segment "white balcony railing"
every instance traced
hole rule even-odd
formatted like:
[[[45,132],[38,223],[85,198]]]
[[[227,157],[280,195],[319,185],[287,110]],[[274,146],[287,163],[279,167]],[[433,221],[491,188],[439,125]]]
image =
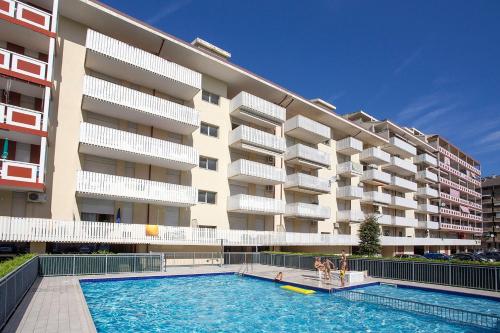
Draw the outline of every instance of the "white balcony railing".
[[[460,197],[453,196],[449,194],[444,192],[440,192],[438,196],[446,201],[449,201],[457,203],[471,207],[477,210],[481,210],[482,206],[478,203],[472,202],[468,200],[460,198]]]
[[[391,198],[391,202],[390,206],[396,208],[401,209],[405,209],[413,210],[417,209],[417,201],[414,200],[396,196],[392,196]]]
[[[329,127],[301,115],[297,115],[286,121],[284,125],[284,131],[286,135],[294,137],[309,143],[316,144],[323,142],[329,139],[331,135],[331,131]]]
[[[413,160],[414,164],[423,164],[429,166],[436,167],[437,165],[437,158],[427,153],[424,153],[413,157]]]
[[[285,211],[285,216],[319,220],[330,219],[331,215],[330,207],[317,205],[313,204],[301,203],[295,202],[297,203],[292,203],[286,204]]]
[[[173,169],[184,170],[188,170],[198,165],[199,161],[199,152],[192,147],[163,140],[140,135],[128,132],[88,123],[81,123],[80,128],[80,151],[83,153],[133,162],[150,164]]]
[[[439,195],[437,190],[432,188],[428,186],[423,186],[425,187],[418,187],[416,194],[416,195],[420,197],[431,198],[437,198],[438,196]]]
[[[455,161],[463,166],[467,167],[470,171],[474,172],[477,176],[481,175],[481,170],[472,165],[468,163],[464,160],[457,156],[458,155],[453,154],[442,147],[438,147],[438,152],[446,156]]]
[[[337,165],[337,173],[338,175],[351,177],[360,176],[363,174],[363,166],[360,164],[355,162],[349,161]]]
[[[268,154],[270,153],[280,155],[286,151],[286,146],[285,139],[269,133],[244,125],[240,125],[229,133],[229,145],[235,148]]]
[[[184,134],[189,134],[199,128],[200,124],[199,112],[192,108],[161,98],[154,96],[104,80],[89,76],[85,76],[84,80],[83,91],[84,98],[83,105],[84,109],[120,119],[124,119],[141,124],[145,124],[177,133]]]
[[[279,168],[269,165],[244,159],[240,159],[230,164],[228,170],[228,178],[252,183],[270,185],[283,184],[286,180],[286,174],[284,169]]]
[[[39,165],[31,163],[9,160],[4,159],[0,159],[0,180],[9,181],[23,182],[32,183],[37,183],[38,179],[38,175]]]
[[[363,145],[362,141],[359,140],[351,137],[348,137],[343,139],[336,142],[336,151],[339,153],[347,155],[353,155],[358,153],[362,151],[363,149]]]
[[[268,215],[277,215],[285,213],[285,203],[283,200],[243,194],[239,194],[228,197],[227,206],[227,210],[231,212],[236,212],[253,214]]]
[[[445,185],[459,190],[461,191],[477,198],[481,198],[481,193],[478,192],[472,189],[470,189],[462,185],[455,183],[455,182],[445,178],[441,177],[439,177],[439,181],[441,185]]]
[[[440,161],[438,163],[440,169],[444,170],[448,173],[450,173],[477,186],[480,186],[481,184],[480,180],[474,178],[461,171],[460,171],[449,165]]]
[[[360,161],[362,161],[368,164],[373,164],[380,165],[390,163],[390,159],[391,157],[389,153],[382,151],[380,148],[372,147],[362,151],[360,154]]]
[[[4,124],[14,126],[31,130],[42,130],[42,121],[43,117],[41,112],[16,106],[0,103],[0,124]]]
[[[0,216],[0,242],[46,242],[79,243],[84,242],[126,244],[186,245],[219,245],[222,238],[225,246],[255,246],[332,245],[343,245],[354,246],[359,244],[359,237],[352,235],[337,235],[313,233],[302,233],[263,231],[216,229],[158,226],[159,231],[158,236],[147,236],[144,224],[111,223],[101,222],[75,221],[67,221],[44,219],[6,217]],[[381,236],[381,245],[386,246],[421,245],[480,245],[480,240],[433,238],[394,237]]]
[[[296,144],[287,148],[285,156],[285,161],[292,163],[304,164],[315,168],[328,167],[330,166],[330,154],[314,148],[301,144]]]
[[[384,169],[391,170],[392,172],[406,176],[410,175],[414,175],[417,171],[417,166],[412,163],[408,161],[402,159],[395,156],[392,156],[389,164],[383,166],[382,168]]]
[[[0,49],[0,68],[14,72],[15,74],[19,74],[20,78],[32,81],[36,83],[41,83],[45,84],[47,77],[47,63],[24,55],[20,54],[4,49]]]
[[[389,143],[392,149],[400,155],[406,158],[407,157],[412,157],[416,155],[416,148],[412,145],[408,143],[397,137],[394,136],[389,138]]]
[[[391,216],[392,224],[392,225],[397,226],[406,227],[415,228],[418,226],[418,222],[417,219],[413,218],[404,217],[396,216]]]
[[[392,176],[390,184],[386,187],[391,188],[392,188],[402,192],[416,192],[417,190],[417,185],[415,182],[404,179],[396,176]]]
[[[87,29],[86,48],[92,52],[87,54],[86,65],[94,70],[147,87],[156,89],[175,97],[187,100],[192,99],[195,94],[201,90],[201,74],[138,48],[95,31]]]
[[[336,194],[337,198],[338,199],[353,200],[358,199],[362,199],[363,197],[363,188],[355,186],[345,186],[337,188]]]
[[[363,192],[363,201],[366,202],[376,203],[389,204],[391,203],[391,195],[386,193],[375,191],[366,191],[368,192]]]
[[[167,206],[173,206],[184,207],[191,206],[197,203],[197,189],[193,187],[126,177],[98,173],[86,171],[78,171],[77,176],[76,192],[78,196],[85,197],[101,198],[111,200],[117,200],[131,202],[139,202],[150,203]]]
[[[416,179],[417,181],[431,183],[436,183],[438,180],[438,175],[428,170],[422,170],[417,172]]]
[[[440,229],[447,230],[459,231],[464,232],[469,232],[482,234],[483,230],[484,229],[476,227],[472,226],[462,225],[447,223],[440,223]]]
[[[28,24],[32,26],[49,32],[51,27],[51,19],[52,15],[47,12],[34,7],[20,1],[10,0],[2,0],[0,7],[0,13],[11,17]]]
[[[266,100],[243,91],[242,91],[230,101],[230,112],[233,116],[267,127],[275,127],[285,122],[286,118],[286,109],[280,106]]]
[[[391,181],[391,175],[385,172],[378,170],[374,169],[370,169],[364,171],[360,181],[365,183],[378,185],[389,184]]]
[[[439,228],[439,224],[438,222],[430,221],[426,220],[428,221],[418,221],[417,228],[419,229],[438,230]]]
[[[284,188],[299,191],[303,190],[304,192],[321,193],[330,193],[331,189],[330,181],[327,179],[323,179],[318,177],[305,174],[301,173],[296,173],[287,176],[286,181]]]
[[[419,204],[417,210],[419,212],[421,212],[427,214],[438,214],[439,210],[438,206],[429,204]]]
[[[364,221],[365,217],[365,215],[362,211],[356,210],[340,210],[338,211],[337,212],[337,219],[336,217],[337,222],[360,222]]]

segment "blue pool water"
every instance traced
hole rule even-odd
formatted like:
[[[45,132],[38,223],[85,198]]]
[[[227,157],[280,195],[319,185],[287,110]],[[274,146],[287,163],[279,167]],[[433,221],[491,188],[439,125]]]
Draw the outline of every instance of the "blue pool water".
[[[281,289],[278,284],[271,282],[233,275],[187,277],[111,281],[103,282],[81,282],[82,289],[98,332],[242,332],[427,332],[477,332],[485,330],[453,324],[430,317],[394,310],[373,304],[350,301],[324,293],[306,296]],[[368,287],[373,293],[389,287]]]

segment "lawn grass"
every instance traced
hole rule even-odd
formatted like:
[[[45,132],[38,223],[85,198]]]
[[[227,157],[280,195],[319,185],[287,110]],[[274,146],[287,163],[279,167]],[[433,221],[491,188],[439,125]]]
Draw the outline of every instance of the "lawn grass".
[[[35,254],[30,253],[28,254],[20,255],[13,258],[0,263],[0,278],[1,278],[13,271],[20,266],[34,257],[35,257]]]

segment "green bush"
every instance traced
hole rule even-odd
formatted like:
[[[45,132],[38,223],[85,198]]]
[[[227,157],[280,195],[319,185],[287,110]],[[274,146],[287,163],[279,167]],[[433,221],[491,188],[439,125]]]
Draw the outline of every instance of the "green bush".
[[[0,278],[5,276],[34,257],[35,257],[35,254],[30,253],[28,254],[21,255],[0,263]]]
[[[379,255],[381,251],[380,238],[380,228],[378,223],[378,219],[375,215],[371,215],[366,217],[360,227],[359,232],[360,243],[359,244],[359,254],[364,255],[372,256]]]

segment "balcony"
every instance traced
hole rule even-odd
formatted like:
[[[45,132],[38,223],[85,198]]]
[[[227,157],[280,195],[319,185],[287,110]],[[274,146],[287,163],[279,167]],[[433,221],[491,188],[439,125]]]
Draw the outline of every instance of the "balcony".
[[[463,232],[475,233],[482,234],[483,230],[482,228],[479,228],[471,226],[461,225],[446,223],[441,223],[440,225],[440,229],[447,230],[449,230]]]
[[[336,221],[339,222],[348,222],[346,223],[353,222],[363,222],[365,218],[365,214],[361,211],[355,210],[340,210],[342,211],[337,211],[337,216]]]
[[[361,164],[354,162],[349,161],[337,165],[337,175],[343,176],[346,177],[354,177],[361,176],[363,173],[363,167]]]
[[[456,183],[448,179],[441,177],[439,177],[439,181],[441,185],[441,186],[445,185],[459,190],[470,195],[475,197],[476,198],[481,198],[481,193],[478,192],[472,189],[470,189],[466,187]]]
[[[340,140],[336,142],[336,152],[345,155],[352,155],[357,154],[363,150],[363,144],[361,141],[351,137],[347,137],[347,138]]]
[[[274,128],[285,122],[286,116],[286,109],[280,106],[246,92],[242,91],[230,101],[230,114],[236,118],[267,128]]]
[[[398,216],[393,216],[391,217],[392,221],[392,225],[397,226],[404,227],[415,228],[418,226],[418,222],[417,219],[413,218],[402,217]]]
[[[359,157],[360,161],[364,162],[368,164],[381,165],[385,164],[390,163],[391,159],[391,155],[387,153],[378,148],[374,147],[363,150],[362,152],[361,152]]]
[[[378,169],[370,169],[364,171],[360,181],[367,184],[376,185],[385,185],[390,183],[391,181],[391,175],[382,171],[376,170]]]
[[[285,213],[285,202],[282,200],[271,198],[262,197],[243,194],[239,194],[228,197],[227,206],[227,210],[230,212],[235,212],[248,214],[267,215],[277,215]]]
[[[39,165],[37,164],[1,159],[0,160],[0,189],[14,190],[19,191],[44,191],[44,184],[39,182],[38,174],[39,170]]]
[[[87,31],[86,44],[87,52],[85,65],[89,68],[98,72],[123,80],[156,90],[174,97],[185,100],[191,100],[201,89],[201,74],[130,45],[97,32],[89,29]]]
[[[188,207],[197,204],[197,189],[193,187],[140,179],[126,177],[85,171],[78,171],[77,176],[76,192],[77,196],[82,197],[124,201],[127,202],[148,203],[165,206]]]
[[[2,135],[10,140],[24,142],[23,139],[26,134],[30,137],[29,143],[36,143],[40,140],[34,137],[36,136],[45,136],[47,131],[43,131],[42,121],[43,115],[41,112],[16,106],[0,103],[0,130],[5,129],[6,133]],[[16,133],[14,132],[21,132],[24,134]]]
[[[438,206],[429,204],[419,204],[417,208],[417,212],[427,214],[438,214],[439,210]]]
[[[229,145],[230,147],[265,155],[281,156],[286,150],[286,146],[285,139],[269,133],[253,128],[244,125],[240,125],[229,133]]]
[[[415,178],[417,182],[424,183],[437,183],[438,179],[438,175],[428,170],[420,170],[422,171],[418,171]]]
[[[296,173],[287,176],[285,184],[283,189],[288,190],[312,194],[323,194],[331,192],[331,188],[329,180],[301,173]]]
[[[163,140],[114,129],[89,123],[81,123],[80,128],[80,152],[86,154],[138,163],[154,165],[170,169],[183,170],[190,170],[199,164],[199,156],[198,151],[191,147]]]
[[[50,32],[51,24],[51,19],[52,15],[50,13],[29,5],[23,2],[12,0],[3,0],[0,6],[0,14],[5,15],[15,19],[15,23],[19,24],[20,23],[29,26],[29,27],[38,31]]]
[[[417,201],[410,199],[405,198],[396,196],[392,196],[391,198],[391,202],[389,205],[389,207],[397,209],[406,210],[413,210],[417,209]]]
[[[413,160],[414,164],[421,164],[428,167],[437,167],[438,164],[437,161],[436,157],[426,153],[424,153],[413,157]]]
[[[47,63],[39,60],[4,49],[0,49],[0,74],[14,77],[19,79],[46,86],[50,86],[52,84],[47,79]]]
[[[337,198],[338,199],[349,200],[362,199],[363,197],[363,188],[354,186],[344,186],[337,188],[336,194]]]
[[[404,179],[396,176],[392,176],[389,184],[384,186],[386,187],[385,188],[394,190],[405,193],[408,192],[416,192],[417,190],[417,185],[415,182]]]
[[[285,211],[285,216],[288,217],[299,218],[304,219],[323,220],[331,218],[331,212],[329,207],[314,204],[300,203],[290,203],[286,204]]]
[[[397,137],[394,136],[389,138],[389,144],[384,146],[384,150],[388,152],[392,155],[397,155],[402,157],[403,158],[408,158],[412,157],[416,155],[416,148],[412,145]]]
[[[437,190],[432,188],[428,186],[423,186],[425,187],[418,187],[417,191],[416,193],[417,197],[428,198],[437,198],[438,196],[439,195]]]
[[[477,246],[481,244],[481,240],[465,239],[437,238],[405,237],[400,237],[382,236],[381,239],[381,245],[384,246],[434,246]]]
[[[314,169],[326,168],[330,167],[330,155],[327,153],[311,147],[300,144],[295,144],[287,149],[285,156],[285,160],[288,164],[293,165],[297,165],[305,168]]]
[[[398,175],[407,176],[415,175],[417,171],[417,167],[412,163],[402,159],[395,156],[392,156],[389,164],[382,166],[383,171],[389,171],[398,174]]]
[[[286,179],[286,175],[285,170],[277,167],[243,159],[240,159],[230,164],[228,170],[228,178],[234,180],[255,184],[268,185],[272,185],[283,184]]]
[[[104,80],[89,76],[84,76],[82,109],[112,117],[150,126],[185,135],[191,134],[200,127],[200,121],[199,112],[192,108],[161,98],[157,97]]]
[[[436,230],[440,229],[439,228],[439,224],[438,222],[430,221],[418,221],[417,227],[415,228],[419,229]]]
[[[325,141],[330,139],[331,133],[330,128],[322,124],[301,115],[298,115],[286,121],[284,127],[284,131],[286,135],[293,137],[312,144],[318,144]]]
[[[386,193],[375,191],[366,191],[368,192],[363,192],[363,197],[362,201],[365,202],[375,204],[390,204],[392,199],[391,200],[391,195]]]

